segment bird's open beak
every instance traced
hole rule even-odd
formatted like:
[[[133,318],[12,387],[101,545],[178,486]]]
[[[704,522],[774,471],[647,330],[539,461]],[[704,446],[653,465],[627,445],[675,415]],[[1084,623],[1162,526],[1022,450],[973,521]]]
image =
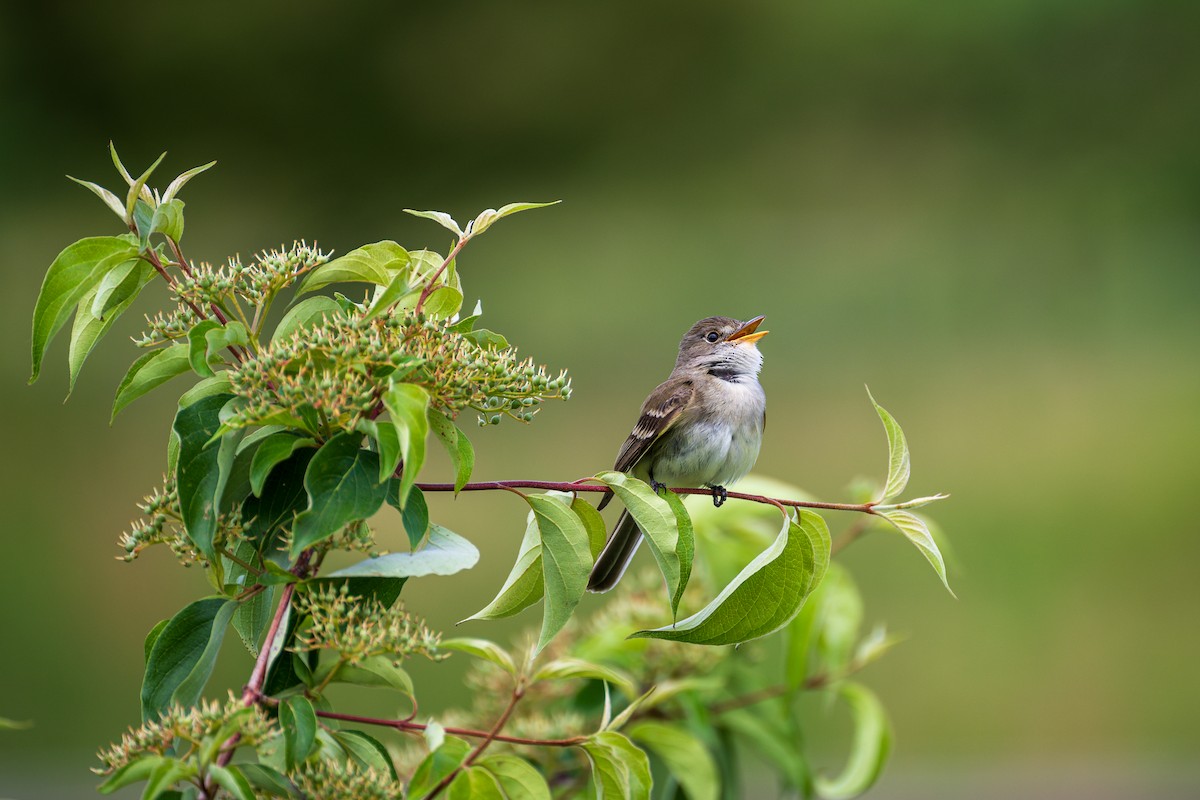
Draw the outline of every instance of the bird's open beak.
[[[768,330],[758,331],[756,330],[766,317],[761,315],[748,321],[739,329],[730,335],[727,341],[737,344],[753,344],[768,334]]]

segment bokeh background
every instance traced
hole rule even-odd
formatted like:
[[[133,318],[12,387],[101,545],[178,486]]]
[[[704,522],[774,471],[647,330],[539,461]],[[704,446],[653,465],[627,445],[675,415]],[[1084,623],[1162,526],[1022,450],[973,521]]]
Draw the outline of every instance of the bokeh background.
[[[111,138],[135,172],[167,149],[166,177],[215,157],[220,165],[187,187],[189,256],[215,261],[304,237],[341,252],[381,238],[445,249],[440,228],[402,215],[402,207],[443,209],[462,217],[514,200],[564,199],[563,205],[503,221],[461,258],[469,304],[483,297],[487,323],[544,363],[572,371],[576,398],[545,409],[534,425],[479,430],[477,477],[573,478],[607,468],[645,393],[670,370],[679,334],[700,316],[767,314],[764,380],[772,415],[758,470],[836,501],[856,475],[879,476],[885,465],[884,439],[862,384],[903,422],[913,450],[913,493],[952,492],[933,512],[953,542],[952,600],[915,550],[889,535],[871,535],[845,553],[867,597],[868,614],[909,639],[864,676],[889,706],[898,736],[893,759],[874,797],[1194,797],[1200,789],[1197,484],[1200,447],[1200,5],[1139,0],[1005,0],[526,3],[215,2],[203,3],[10,3],[0,6],[0,271],[4,439],[0,576],[0,716],[35,721],[27,732],[0,732],[0,797],[90,797],[92,753],[136,719],[144,632],[205,589],[200,573],[180,571],[165,552],[119,564],[114,541],[161,473],[174,393],[143,399],[108,426],[112,390],[136,353],[122,336],[138,329],[134,314],[95,353],[68,405],[62,336],[41,382],[27,388],[29,319],[44,268],[74,238],[117,231],[110,213],[62,174],[114,184],[105,148]],[[433,499],[434,516],[479,543],[481,567],[410,594],[411,608],[447,625],[490,600],[516,552],[524,514],[510,498]],[[238,686],[250,663],[231,638],[219,676]]]

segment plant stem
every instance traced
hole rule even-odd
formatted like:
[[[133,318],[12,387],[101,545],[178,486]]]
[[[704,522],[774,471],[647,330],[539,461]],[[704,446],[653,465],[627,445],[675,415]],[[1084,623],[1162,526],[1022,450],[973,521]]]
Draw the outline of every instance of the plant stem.
[[[426,796],[425,800],[431,800],[444,791],[462,770],[469,767],[497,736],[512,714],[517,704],[524,695],[523,682],[519,681],[514,689],[506,707],[492,728],[482,740],[467,756],[460,765],[453,770],[434,787]]]
[[[448,266],[456,257],[470,239],[470,236],[461,238],[426,284],[419,297],[414,309],[417,314],[421,313],[423,309],[423,304],[434,289],[438,279]]]

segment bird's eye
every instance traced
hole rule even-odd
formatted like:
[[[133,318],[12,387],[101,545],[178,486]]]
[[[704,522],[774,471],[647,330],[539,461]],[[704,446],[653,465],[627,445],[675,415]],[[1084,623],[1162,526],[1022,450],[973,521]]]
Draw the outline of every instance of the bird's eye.
[[[705,337],[708,342],[713,343],[717,342],[719,338],[719,334],[715,331],[711,331]]]

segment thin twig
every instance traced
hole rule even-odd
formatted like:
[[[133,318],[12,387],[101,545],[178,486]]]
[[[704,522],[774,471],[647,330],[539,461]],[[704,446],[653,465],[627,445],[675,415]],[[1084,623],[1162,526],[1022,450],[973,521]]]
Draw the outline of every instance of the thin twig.
[[[419,297],[414,309],[417,314],[421,313],[423,309],[423,304],[434,289],[438,279],[448,266],[457,256],[471,237],[468,236],[461,238],[432,276],[427,283]]]
[[[514,689],[506,707],[492,728],[482,740],[455,769],[448,774],[426,795],[425,800],[431,800],[444,791],[462,770],[468,768],[496,738],[512,714],[517,704],[524,695],[524,686],[519,680],[517,685]]]

